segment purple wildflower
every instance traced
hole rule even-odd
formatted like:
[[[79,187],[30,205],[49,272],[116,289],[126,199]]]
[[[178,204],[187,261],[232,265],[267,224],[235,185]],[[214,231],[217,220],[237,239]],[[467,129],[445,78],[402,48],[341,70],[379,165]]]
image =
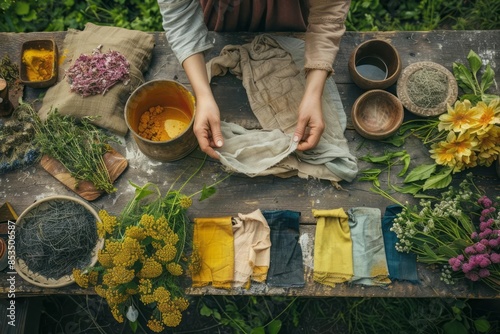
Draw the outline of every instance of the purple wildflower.
[[[486,228],[483,232],[479,233],[479,238],[483,239],[489,237],[492,233],[493,232],[490,228]],[[482,243],[482,240],[481,241]]]
[[[500,254],[498,253],[492,253],[490,256],[490,258],[491,262],[496,264],[500,263]]]
[[[464,256],[465,255],[461,254],[457,256],[457,259],[462,262],[464,261]]]
[[[465,274],[466,278],[470,279],[472,281],[478,281],[480,278],[478,274],[474,272],[469,272]]]
[[[479,277],[484,278],[490,276],[490,271],[488,269],[484,268],[483,268],[481,269],[480,269],[478,273]]]
[[[482,268],[484,268],[490,265],[491,263],[490,259],[485,257],[481,257],[483,258],[480,258],[479,266]]]
[[[476,243],[473,247],[474,247],[477,253],[482,253],[486,250],[486,246],[484,244],[480,243]]]
[[[499,244],[498,239],[490,239],[489,241],[489,245],[491,248],[495,248],[499,246]]]
[[[478,237],[478,233],[474,231],[471,235],[471,239],[477,239]]]
[[[473,266],[469,263],[464,263],[462,266],[462,271],[467,274],[469,272],[473,269]]]
[[[475,254],[477,253],[475,248],[473,247],[475,246],[469,246],[465,248],[465,253],[469,255]]]
[[[493,204],[491,200],[485,195],[478,199],[478,204],[482,205],[483,207],[488,208]]]

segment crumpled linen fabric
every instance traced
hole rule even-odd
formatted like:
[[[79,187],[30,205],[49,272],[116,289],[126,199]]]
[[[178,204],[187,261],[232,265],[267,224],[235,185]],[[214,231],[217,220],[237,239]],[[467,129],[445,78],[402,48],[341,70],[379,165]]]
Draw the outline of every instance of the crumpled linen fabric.
[[[388,268],[382,233],[381,218],[381,212],[379,208],[361,207],[353,207],[348,210],[350,232],[353,245],[353,264],[354,268],[352,282],[356,284],[369,285],[386,285],[390,283]]]
[[[217,217],[215,218],[194,218],[194,224],[193,245],[194,251],[197,251],[201,259],[201,267],[199,271],[192,274],[192,287],[201,287],[211,285],[216,288],[230,289],[234,278],[234,237],[232,227],[232,217]]]
[[[348,216],[342,208],[327,210],[312,210],[313,215],[316,219],[316,227],[314,247],[314,265],[313,280],[319,283],[333,287],[338,283],[343,283],[351,280],[354,274],[353,261],[353,243],[351,237]]]
[[[225,75],[229,71],[241,79],[253,111],[264,131],[278,129],[282,131],[281,147],[272,147],[277,153],[273,163],[278,168],[271,172],[286,177],[297,175],[304,178],[313,177],[337,182],[343,180],[351,182],[357,174],[357,159],[350,153],[344,134],[346,123],[342,104],[333,79],[328,78],[323,96],[323,113],[325,121],[325,130],[318,144],[314,149],[303,152],[292,151],[289,140],[295,130],[298,114],[298,110],[305,87],[305,78],[299,67],[303,62],[304,41],[295,38],[263,34],[258,36],[250,43],[242,45],[229,45],[223,48],[219,56],[210,60],[207,64],[208,78]],[[259,163],[259,154],[271,148],[261,138],[261,134],[257,130],[243,133],[248,139],[244,142],[253,145],[250,149],[247,144],[246,150],[252,150],[255,154],[254,163],[245,160],[246,167],[242,172],[250,176],[268,175]],[[229,170],[240,172],[241,162],[239,155],[241,147],[233,146],[232,137],[241,135],[240,131],[231,134],[232,125],[221,125],[226,130],[224,147],[217,149],[222,162]]]
[[[267,221],[270,228],[271,243],[272,243],[270,258],[270,266],[267,279],[267,285],[273,287],[304,287],[305,283],[304,272],[303,255],[301,246],[299,242],[299,236],[300,212],[289,210],[263,210],[262,212]]]
[[[271,242],[269,226],[261,211],[258,209],[248,214],[243,214],[239,213],[233,220],[234,252],[234,277],[232,287],[237,288],[241,287],[250,288],[251,280],[262,283],[266,281],[270,264]]]
[[[408,281],[414,283],[418,283],[419,281],[417,267],[417,261],[416,254],[412,253],[406,253],[397,251],[395,247],[398,240],[396,233],[390,230],[392,227],[397,214],[402,212],[402,206],[393,204],[386,207],[382,221],[382,230],[389,272],[389,276],[391,280]]]

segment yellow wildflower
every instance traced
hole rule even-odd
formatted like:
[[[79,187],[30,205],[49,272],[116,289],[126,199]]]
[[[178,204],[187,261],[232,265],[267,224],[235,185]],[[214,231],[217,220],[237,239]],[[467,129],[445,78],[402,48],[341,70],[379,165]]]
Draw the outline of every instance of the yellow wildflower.
[[[119,307],[112,307],[111,309],[111,313],[117,322],[121,323],[123,322],[123,315],[118,308]]]
[[[98,253],[98,260],[101,265],[106,268],[111,268],[113,265],[113,258],[110,253],[107,252],[101,249]]]
[[[157,250],[155,254],[155,258],[161,263],[165,264],[173,260],[175,257],[177,253],[177,249],[174,245],[167,243],[161,249]]]
[[[117,284],[124,284],[129,282],[133,280],[135,276],[135,274],[134,270],[126,269],[125,267],[121,266],[116,266],[111,270],[113,277],[114,283]]]
[[[488,105],[482,101],[478,102],[474,108],[477,109],[477,112],[479,115],[477,122],[472,131],[478,135],[482,135],[487,132],[496,125],[500,124],[500,99],[494,99]]]
[[[104,225],[101,221],[97,221],[96,224],[98,237],[100,238],[104,238],[106,236],[106,232],[104,226]]]
[[[201,269],[201,256],[197,249],[193,249],[188,266],[188,270],[190,274],[191,275],[199,273]]]
[[[163,324],[164,324],[169,327],[175,327],[179,325],[182,319],[182,315],[180,311],[177,309],[173,309],[171,312],[167,313],[162,313],[162,318]]]
[[[180,264],[172,262],[166,266],[166,267],[170,274],[171,274],[174,276],[179,276],[183,274],[183,270]]]
[[[157,301],[159,303],[165,303],[170,301],[171,297],[171,295],[169,291],[163,287],[157,287],[153,293],[156,302]]]
[[[114,265],[121,265],[125,267],[131,267],[139,258],[142,252],[140,244],[137,240],[130,237],[125,237],[121,245],[121,251],[115,255],[114,260]]]
[[[137,276],[140,278],[154,278],[160,276],[162,273],[162,265],[154,259],[152,258],[146,258],[144,262],[143,261],[143,266],[141,270],[138,272]]]
[[[121,312],[117,306],[111,308],[111,312],[113,316],[117,322],[122,323],[124,322],[124,318],[122,313]]]
[[[472,166],[475,160],[471,159],[473,155],[473,150],[477,143],[477,138],[467,133],[458,136],[451,130],[447,136],[447,140],[432,145],[430,150],[431,156],[436,162],[437,164],[452,167],[455,173],[463,169],[467,166]]]
[[[480,164],[488,167],[492,165],[497,159],[500,154],[500,127],[496,126],[491,128],[488,132],[478,137],[479,141],[477,151],[479,162]]]
[[[140,297],[141,302],[145,305],[147,305],[155,302],[155,300],[153,294],[141,294]]]
[[[179,201],[180,202],[180,206],[184,209],[188,209],[192,204],[192,198],[184,195],[182,195]]]
[[[478,110],[471,107],[471,102],[467,100],[462,101],[464,102],[458,101],[455,103],[454,107],[448,106],[448,112],[440,116],[439,118],[438,131],[447,130],[462,133],[476,124],[480,115]]]
[[[117,289],[113,288],[107,288],[106,291],[105,298],[110,306],[118,305],[125,302],[130,297],[126,294],[122,293]]]
[[[128,226],[125,232],[125,236],[128,237],[135,239],[139,241],[143,240],[146,236],[142,227],[138,226]]]
[[[106,240],[104,247],[104,248],[111,256],[115,256],[116,255],[121,251],[122,245],[120,241],[116,240]]]
[[[93,270],[89,272],[88,275],[89,284],[92,285],[93,285],[97,284],[99,276],[99,272],[95,270]]]
[[[103,298],[107,297],[106,296],[106,289],[104,289],[102,285],[96,285],[94,288],[95,291],[97,295]]]
[[[174,304],[181,312],[185,310],[189,307],[189,303],[187,299],[180,297],[176,298],[174,298],[173,301]]]
[[[151,279],[145,279],[143,278],[139,280],[139,283],[138,288],[140,293],[143,294],[150,294],[152,291],[152,283]]]
[[[105,210],[101,210],[97,213],[99,217],[103,223],[104,229],[108,234],[112,234],[114,230],[118,225],[117,217],[109,215],[109,213]]]
[[[164,329],[164,327],[160,321],[156,319],[152,318],[148,321],[147,326],[153,331],[159,333],[163,331]]]
[[[89,284],[89,276],[85,273],[84,273],[79,269],[73,269],[73,276],[76,283],[78,285],[83,288],[88,288]]]
[[[138,294],[138,290],[137,289],[127,288],[126,290],[126,294],[130,295],[134,295]]]

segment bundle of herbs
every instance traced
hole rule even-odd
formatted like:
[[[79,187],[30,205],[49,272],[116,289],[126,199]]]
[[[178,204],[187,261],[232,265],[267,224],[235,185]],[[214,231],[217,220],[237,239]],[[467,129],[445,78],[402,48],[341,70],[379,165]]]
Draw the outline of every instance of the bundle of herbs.
[[[73,117],[61,114],[55,109],[50,111],[46,120],[42,121],[36,113],[32,113],[35,134],[34,141],[42,153],[59,161],[77,181],[88,181],[92,183],[96,189],[105,191],[107,193],[112,193],[116,191],[111,179],[103,157],[105,153],[113,150],[108,142],[118,142],[117,138],[109,135],[92,124],[90,117],[85,117],[78,121]]]
[[[45,201],[36,206],[24,216],[16,232],[16,258],[24,262],[29,270],[46,278],[57,280],[72,273],[73,268],[84,268],[91,263],[93,250],[96,246],[97,240],[97,234],[96,217],[86,208],[77,202],[59,199]]]

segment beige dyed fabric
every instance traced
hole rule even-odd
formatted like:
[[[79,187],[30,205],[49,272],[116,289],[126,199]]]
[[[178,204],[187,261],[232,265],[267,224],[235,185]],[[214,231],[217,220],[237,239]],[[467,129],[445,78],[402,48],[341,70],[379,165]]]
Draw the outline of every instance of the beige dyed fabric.
[[[274,174],[286,177],[297,175],[304,178],[311,177],[330,180],[335,182],[343,180],[352,181],[357,173],[357,159],[350,153],[344,134],[346,119],[341,100],[333,79],[328,79],[323,97],[323,111],[326,128],[316,148],[305,152],[294,151],[296,147],[292,149],[288,140],[295,130],[298,114],[298,110],[305,87],[305,77],[299,68],[303,67],[304,42],[298,39],[264,34],[256,37],[252,42],[244,45],[229,45],[224,48],[219,56],[210,60],[207,64],[209,77],[224,75],[229,71],[242,80],[252,110],[265,131],[279,129],[283,138],[275,139],[284,145],[279,147],[263,140],[267,133],[256,131],[245,132],[231,125],[223,125],[225,143],[223,147],[217,150],[221,157],[221,161],[228,169],[252,176]],[[266,160],[266,164],[260,163],[260,156],[269,154],[269,150],[275,152],[273,169],[269,167],[270,160]],[[245,135],[245,140],[232,141],[234,137]],[[250,161],[239,156],[244,152],[244,156],[253,156],[254,159]],[[244,159],[245,169],[241,167]]]
[[[148,33],[121,28],[95,25],[91,23],[87,23],[83,31],[73,30],[68,30],[63,44],[63,48],[59,50],[59,54],[64,57],[64,62],[60,65],[58,83],[49,89],[43,99],[39,114],[41,118],[45,119],[50,110],[55,108],[62,114],[81,118],[87,116],[98,116],[92,123],[120,135],[125,135],[128,131],[124,118],[124,108],[129,95],[140,85],[144,82],[143,74],[149,66],[154,45],[154,36]],[[99,95],[84,97],[70,91],[70,86],[64,73],[81,54],[91,54],[93,49],[97,48],[101,44],[101,52],[104,53],[113,50],[122,53],[130,64],[130,81],[127,86],[120,82],[112,87],[103,95]]]
[[[259,209],[248,214],[243,214],[239,213],[233,220],[234,250],[234,276],[233,287],[240,287],[249,288],[251,281],[262,282],[266,281],[270,263],[270,249],[271,245],[270,234],[270,229],[268,224],[261,211]]]

